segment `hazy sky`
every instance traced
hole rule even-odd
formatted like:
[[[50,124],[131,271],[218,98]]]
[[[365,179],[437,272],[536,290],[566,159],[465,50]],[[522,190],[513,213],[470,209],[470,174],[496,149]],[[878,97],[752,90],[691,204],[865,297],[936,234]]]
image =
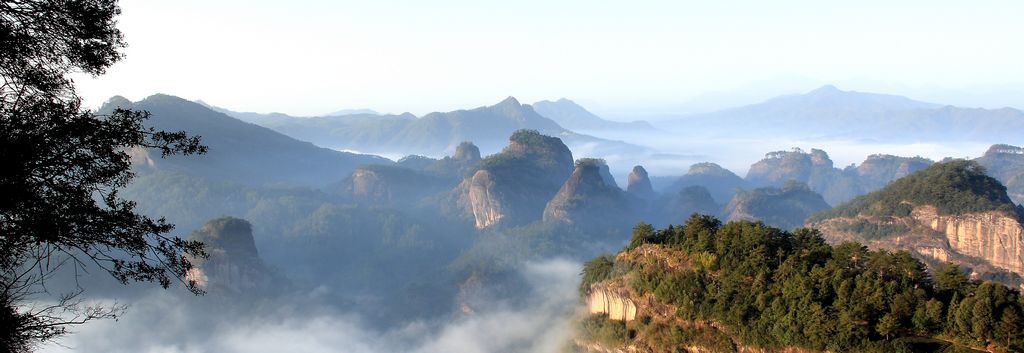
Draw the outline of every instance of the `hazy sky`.
[[[127,57],[98,79],[80,77],[77,81],[87,104],[96,105],[117,93],[136,100],[157,92],[198,99],[236,110],[313,115],[347,108],[367,108],[388,112],[410,111],[417,114],[492,104],[512,94],[524,102],[567,97],[609,109],[641,109],[646,106],[679,104],[707,91],[728,91],[757,82],[830,82],[846,88],[904,93],[925,89],[959,90],[974,87],[1013,86],[1024,81],[1024,21],[1024,1],[586,1],[273,1],[123,0],[120,27],[128,40]]]

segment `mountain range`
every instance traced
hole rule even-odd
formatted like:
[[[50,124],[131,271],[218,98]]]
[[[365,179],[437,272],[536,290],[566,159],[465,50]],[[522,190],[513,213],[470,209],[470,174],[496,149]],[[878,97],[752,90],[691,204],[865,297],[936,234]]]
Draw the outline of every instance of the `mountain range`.
[[[1024,130],[1024,112],[1011,108],[992,109],[968,108],[917,101],[901,96],[841,90],[830,84],[803,94],[785,95],[754,104],[707,113],[691,115],[671,121],[662,122],[657,126],[680,132],[697,126],[721,135],[765,134],[810,139],[844,139],[894,142],[899,141],[972,141],[992,143],[996,140],[1006,140],[1020,138],[1016,132]]]
[[[533,109],[540,114],[555,121],[562,126],[575,131],[604,130],[622,129],[629,130],[653,130],[654,128],[648,122],[642,121],[622,122],[607,120],[600,117],[592,113],[569,99],[563,98],[554,101],[545,100],[536,102],[532,104]]]
[[[271,183],[312,186],[321,186],[343,179],[359,165],[368,164],[390,164],[394,162],[382,157],[338,151],[319,147],[264,127],[242,121],[212,110],[200,104],[169,95],[157,94],[133,103],[122,97],[112,97],[99,112],[108,112],[117,107],[147,111],[151,114],[146,126],[168,131],[186,131],[190,134],[202,137],[202,143],[210,148],[208,153],[198,158],[160,157],[159,152],[136,150],[132,156],[140,166],[136,171],[159,170],[182,171],[192,175],[224,180],[230,180],[252,185]]]
[[[440,156],[452,153],[457,145],[464,141],[473,141],[485,154],[500,151],[510,133],[520,129],[530,129],[561,138],[570,147],[587,150],[596,155],[645,152],[645,148],[625,142],[605,139],[578,133],[561,125],[553,119],[570,123],[574,126],[591,126],[595,124],[606,124],[611,127],[616,123],[600,119],[577,105],[566,100],[542,105],[553,112],[550,117],[540,114],[530,105],[521,103],[513,97],[509,97],[494,105],[447,112],[435,112],[418,117],[410,113],[382,115],[355,111],[351,114],[314,117],[293,117],[278,113],[265,114],[233,112],[222,108],[212,108],[243,120],[249,121],[299,139],[329,148],[387,155],[406,155],[411,154]],[[635,123],[642,127],[644,123]]]

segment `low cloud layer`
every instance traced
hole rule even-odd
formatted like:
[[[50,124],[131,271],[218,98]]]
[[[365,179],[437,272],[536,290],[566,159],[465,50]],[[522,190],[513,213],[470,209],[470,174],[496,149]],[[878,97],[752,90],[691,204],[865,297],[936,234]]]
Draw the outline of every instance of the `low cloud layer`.
[[[74,333],[55,344],[44,345],[40,351],[48,353],[81,352],[138,352],[161,353],[224,352],[340,352],[363,353],[398,352],[432,353],[453,352],[476,353],[499,352],[556,352],[568,341],[569,319],[577,303],[576,289],[580,265],[571,261],[558,259],[524,264],[522,274],[531,289],[525,305],[513,305],[506,301],[495,301],[491,307],[483,308],[471,316],[428,322],[418,321],[385,330],[375,330],[359,317],[331,307],[313,308],[303,304],[303,299],[293,297],[247,309],[224,309],[214,305],[193,305],[198,299],[161,292],[146,296],[132,303],[128,313],[118,320],[98,321],[75,329]]]

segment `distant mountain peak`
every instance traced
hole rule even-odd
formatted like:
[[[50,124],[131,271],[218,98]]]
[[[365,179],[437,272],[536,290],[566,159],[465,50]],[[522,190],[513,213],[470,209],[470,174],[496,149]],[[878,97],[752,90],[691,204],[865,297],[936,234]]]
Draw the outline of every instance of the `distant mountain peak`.
[[[323,116],[336,116],[357,115],[381,115],[381,113],[371,109],[342,109],[329,113]]]
[[[630,129],[634,130],[653,129],[651,125],[643,121],[623,122],[606,120],[594,114],[570,99],[563,97],[554,101],[544,100],[533,103],[531,107],[539,114],[553,120],[562,126],[570,130],[617,130]]]
[[[845,92],[830,84],[827,84],[820,87],[809,92],[808,94],[828,94],[841,93]]]
[[[1006,144],[995,144],[988,149],[984,155],[987,156],[991,156],[999,154],[1009,154],[1013,155],[1024,154],[1024,148]]]
[[[508,97],[497,104],[494,106],[512,106],[517,107],[521,105],[519,101],[514,97],[510,96]]]
[[[115,95],[107,100],[100,108],[99,111],[112,111],[116,108],[128,108],[132,105],[131,101],[124,97],[119,95]]]

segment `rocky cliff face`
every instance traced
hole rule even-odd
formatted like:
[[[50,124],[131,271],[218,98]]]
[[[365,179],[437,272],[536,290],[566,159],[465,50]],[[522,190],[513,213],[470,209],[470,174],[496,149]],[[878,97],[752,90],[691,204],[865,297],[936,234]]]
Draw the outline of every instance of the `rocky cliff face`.
[[[655,198],[656,194],[653,189],[647,172],[644,167],[637,165],[632,170],[628,177],[627,183],[628,181],[626,192],[641,199],[649,200]]]
[[[858,166],[849,166],[841,170],[836,168],[826,152],[814,148],[808,153],[798,148],[791,151],[780,151],[768,153],[764,159],[752,165],[745,180],[754,186],[781,186],[789,180],[805,183],[814,191],[822,195],[829,204],[835,206],[859,196],[879,189],[894,180],[928,167],[933,161],[919,157],[900,157],[888,155],[871,155]]]
[[[738,189],[745,188],[747,185],[746,181],[730,171],[714,163],[705,162],[692,165],[686,174],[663,192],[669,194],[673,194],[691,186],[701,186],[706,188],[718,203],[723,204],[728,203],[734,195]]]
[[[855,168],[849,168],[843,172],[851,172],[857,177],[861,193],[874,191],[880,189],[893,180],[907,176],[914,172],[927,168],[933,163],[931,160],[919,157],[911,158],[877,154],[868,156],[865,161]]]
[[[637,307],[633,300],[629,298],[628,292],[620,291],[615,290],[606,286],[596,285],[591,288],[591,291],[586,300],[587,309],[590,314],[608,315],[608,318],[612,320],[629,321],[636,319],[637,311]]]
[[[599,173],[605,185],[616,188],[621,190],[618,185],[613,175],[611,174],[609,166],[602,160],[600,163]]]
[[[503,194],[498,188],[497,184],[489,171],[485,170],[479,170],[472,177],[463,182],[460,188],[464,188],[466,192],[464,203],[469,207],[474,219],[475,226],[479,229],[490,227],[496,225],[506,217],[512,217],[513,209],[506,209]]]
[[[480,161],[477,171],[463,180],[452,192],[457,208],[473,219],[476,228],[485,228],[500,225],[518,225],[541,220],[547,203],[552,199],[573,171],[572,154],[560,139],[539,134],[535,131],[521,130],[512,135],[509,145],[499,153],[488,157]],[[600,179],[600,173],[594,173]]]
[[[807,225],[822,231],[824,237],[831,243],[850,241],[860,242],[874,249],[886,249],[891,251],[906,250],[928,264],[933,265],[948,262],[953,262],[971,269],[974,276],[987,278],[998,272],[1011,272],[1024,277],[1024,229],[1015,216],[996,211],[949,215],[941,215],[934,206],[915,206],[908,217],[872,217],[861,215],[856,217],[834,218]],[[1004,283],[1015,286],[1021,284],[1019,280],[1007,280],[1004,275],[991,278],[1002,278]]]
[[[833,167],[832,162],[824,152],[813,148],[810,154],[798,148],[791,151],[779,151],[767,153],[763,159],[751,165],[745,180],[757,186],[781,186],[789,180],[795,180],[807,183],[817,168],[819,172],[823,169],[827,170]]]
[[[391,202],[394,198],[395,194],[389,185],[388,178],[374,168],[360,167],[354,171],[347,181],[346,190],[349,194],[359,199],[378,200]]]
[[[934,207],[925,206],[915,208],[912,214],[914,220],[945,236],[950,248],[957,253],[983,259],[992,265],[1024,276],[1024,229],[1016,217],[999,212],[991,212],[973,213],[955,216],[940,215]]]
[[[604,163],[597,161],[581,161],[571,175],[558,192],[545,206],[543,214],[543,221],[570,224],[579,224],[585,220],[588,225],[618,225],[627,221],[628,205],[623,193],[617,186],[607,184],[600,171]]]
[[[571,340],[577,351],[609,353],[658,353],[665,351],[653,348],[662,346],[666,338],[658,335],[651,335],[638,327],[643,325],[660,326],[672,326],[690,329],[703,330],[704,335],[719,335],[729,342],[728,346],[732,352],[756,353],[811,353],[815,351],[791,347],[772,349],[756,348],[743,345],[736,338],[729,336],[726,327],[718,322],[701,320],[695,321],[684,320],[677,312],[680,308],[660,302],[653,293],[640,294],[633,291],[630,285],[630,275],[623,277],[613,277],[591,285],[587,294],[583,299],[585,307],[584,315],[592,318],[596,316],[606,320],[624,322],[627,329],[635,330],[624,343],[616,345],[591,339],[586,339],[587,335],[579,335]],[[624,262],[644,271],[656,268],[664,271],[675,272],[691,271],[694,266],[680,250],[667,248],[650,244],[645,244],[636,248],[619,253],[616,257],[616,262]],[[685,347],[685,352],[696,353],[723,351],[712,347],[702,345],[695,340]],[[663,330],[661,334],[669,334]]]
[[[1012,203],[1003,186],[975,161],[951,160],[931,165],[927,168],[895,181],[881,189],[831,210],[815,215],[811,227],[819,228],[828,240],[835,242],[849,240],[858,241],[874,248],[910,251],[930,265],[951,261],[970,269],[981,279],[999,280],[1010,285],[1019,284],[1024,273],[1024,256],[1021,220],[1024,219],[1024,210]]]
[[[470,142],[461,142],[456,148],[454,154],[440,159],[435,159],[423,156],[411,155],[404,157],[397,162],[399,166],[413,170],[426,176],[434,178],[444,182],[447,190],[460,182],[464,177],[466,172],[476,167],[481,160],[479,148]],[[413,182],[418,187],[427,186],[420,182]]]
[[[660,226],[666,226],[669,224],[678,224],[686,220],[691,214],[696,213],[707,215],[718,215],[722,210],[722,206],[716,203],[707,189],[701,186],[690,186],[674,194],[664,196],[656,201],[654,210],[651,214],[656,216],[650,223]]]
[[[209,221],[200,229],[192,233],[189,239],[203,242],[210,257],[204,260],[193,259],[194,268],[187,274],[187,279],[196,281],[199,286],[210,293],[223,293],[249,295],[264,293],[273,289],[275,285],[281,285],[280,281],[264,264],[260,258],[253,239],[251,225],[247,221],[236,218],[225,217]]]
[[[474,164],[481,160],[481,154],[479,148],[470,142],[461,142],[456,148],[455,152],[452,156],[453,159],[457,161],[469,163]]]
[[[435,175],[397,166],[368,165],[358,167],[343,183],[343,193],[351,197],[356,201],[370,204],[394,206],[403,208],[415,206],[424,198],[441,192],[452,186],[447,181]]]
[[[751,166],[746,178],[747,182],[755,186],[766,186],[779,187],[792,180],[807,184],[811,190],[820,194],[831,205],[837,205],[862,194],[856,180],[836,169],[828,155],[822,150],[812,149],[809,154],[796,147],[791,151],[780,151],[768,153],[765,158]]]
[[[784,229],[791,229],[802,224],[810,215],[830,207],[820,195],[812,191],[806,184],[791,182],[780,189],[774,188],[760,188],[749,191],[738,192],[725,208],[723,215],[728,221],[739,220],[760,220],[767,224]]]

